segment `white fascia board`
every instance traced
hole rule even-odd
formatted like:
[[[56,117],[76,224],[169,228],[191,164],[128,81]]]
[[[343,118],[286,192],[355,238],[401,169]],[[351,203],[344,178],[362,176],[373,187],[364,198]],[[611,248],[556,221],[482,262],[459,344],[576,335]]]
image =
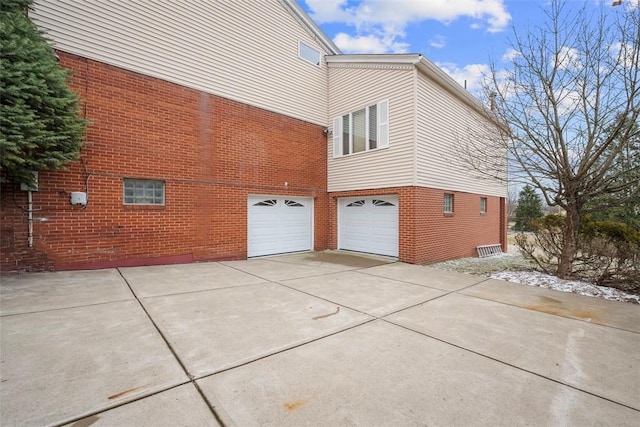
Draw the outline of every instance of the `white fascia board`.
[[[299,17],[302,22],[306,24],[308,28],[324,45],[327,50],[333,55],[337,55],[342,54],[340,50],[332,41],[317,25],[311,18],[298,4],[296,0],[283,0],[286,5]]]
[[[334,63],[339,64],[349,63],[356,64],[408,64],[415,65],[419,63],[422,56],[421,54],[340,54],[342,55],[328,56],[327,55],[326,60],[328,64]]]
[[[472,95],[443,70],[432,62],[423,57],[416,67],[441,86],[483,114],[487,114],[487,110],[483,104],[478,99]]]
[[[474,96],[472,95],[443,70],[432,62],[423,57],[416,67],[438,84],[463,101],[473,108],[482,115],[505,131],[509,129],[505,124],[500,122],[494,113]]]

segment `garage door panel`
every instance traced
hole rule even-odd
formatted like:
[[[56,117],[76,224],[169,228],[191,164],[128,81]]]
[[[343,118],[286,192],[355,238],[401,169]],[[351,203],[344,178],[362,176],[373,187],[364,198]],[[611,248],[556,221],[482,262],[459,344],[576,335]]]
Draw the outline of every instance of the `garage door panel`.
[[[312,199],[264,196],[249,196],[248,203],[248,257],[308,250],[312,249]]]
[[[371,196],[373,197],[340,199],[338,204],[339,230],[339,248],[344,249],[398,257],[398,201],[397,196]]]

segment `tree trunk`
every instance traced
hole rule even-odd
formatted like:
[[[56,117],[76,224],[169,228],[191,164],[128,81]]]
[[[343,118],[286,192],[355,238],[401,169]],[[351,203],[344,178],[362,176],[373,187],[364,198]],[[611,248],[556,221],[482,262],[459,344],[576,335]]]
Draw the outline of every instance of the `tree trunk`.
[[[580,222],[580,213],[578,208],[575,203],[570,203],[566,212],[566,219],[564,233],[564,242],[560,257],[558,261],[557,277],[564,279],[570,279],[573,271],[573,263],[577,255],[579,238]]]

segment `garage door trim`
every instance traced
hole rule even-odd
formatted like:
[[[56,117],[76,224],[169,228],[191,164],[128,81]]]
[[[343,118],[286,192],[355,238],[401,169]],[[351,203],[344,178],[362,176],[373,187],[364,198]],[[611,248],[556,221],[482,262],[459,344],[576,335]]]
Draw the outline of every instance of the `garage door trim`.
[[[381,255],[397,258],[399,254],[399,195],[375,195],[342,197],[338,198],[338,248],[341,249]]]
[[[285,253],[309,251],[313,249],[314,235],[314,199],[310,197],[291,196],[267,194],[248,194],[247,199],[247,257],[255,257],[273,255]],[[291,232],[292,241],[282,237]],[[255,221],[263,221],[262,227]],[[305,209],[298,212],[301,207]],[[256,203],[261,203],[258,207]]]

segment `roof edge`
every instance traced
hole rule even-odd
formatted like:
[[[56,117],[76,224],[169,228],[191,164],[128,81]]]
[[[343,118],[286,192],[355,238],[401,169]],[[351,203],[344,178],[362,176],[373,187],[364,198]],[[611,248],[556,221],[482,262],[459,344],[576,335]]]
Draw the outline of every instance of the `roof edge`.
[[[300,19],[325,46],[330,53],[334,55],[338,55],[342,53],[340,50],[327,35],[302,8],[297,2],[296,0],[282,0]]]
[[[487,110],[483,103],[465,89],[443,70],[435,64],[427,59],[422,57],[418,64],[416,64],[417,68],[421,70],[426,74],[431,77],[444,88],[460,98],[476,109],[485,114],[487,114]]]
[[[443,88],[451,93],[476,110],[486,115],[489,115],[486,107],[482,102],[465,89],[443,70],[421,54],[417,53],[409,53],[407,54],[344,54],[325,57],[327,64],[402,64],[413,65]]]
[[[414,65],[418,64],[423,56],[420,54],[341,54],[334,56],[327,56],[326,59],[327,63],[360,63],[405,64],[410,64]]]

